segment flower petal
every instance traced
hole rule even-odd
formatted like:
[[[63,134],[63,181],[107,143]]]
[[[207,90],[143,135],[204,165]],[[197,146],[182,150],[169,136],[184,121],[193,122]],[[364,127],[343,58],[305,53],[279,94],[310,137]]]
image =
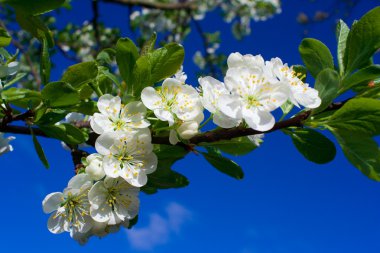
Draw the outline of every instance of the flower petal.
[[[45,198],[42,203],[44,213],[50,213],[58,209],[60,205],[63,201],[63,194],[60,192],[54,192],[49,194],[45,197]]]

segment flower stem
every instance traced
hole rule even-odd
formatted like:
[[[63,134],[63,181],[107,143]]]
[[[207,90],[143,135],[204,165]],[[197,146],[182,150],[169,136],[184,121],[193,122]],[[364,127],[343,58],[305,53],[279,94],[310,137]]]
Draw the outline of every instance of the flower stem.
[[[94,83],[90,82],[89,85],[95,92],[99,98],[100,97],[103,95],[103,94],[99,87],[100,86],[95,86]]]
[[[200,125],[199,129],[202,129],[212,118],[212,114],[210,114],[209,118]]]

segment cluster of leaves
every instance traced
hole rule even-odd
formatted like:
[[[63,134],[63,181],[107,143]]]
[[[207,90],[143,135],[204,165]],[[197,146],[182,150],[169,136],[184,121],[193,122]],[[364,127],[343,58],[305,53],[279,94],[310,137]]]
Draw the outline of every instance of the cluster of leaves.
[[[380,115],[379,87],[380,79],[380,66],[373,63],[373,56],[380,47],[380,7],[370,11],[359,20],[354,23],[351,30],[341,19],[338,24],[336,34],[338,42],[336,62],[339,66],[334,67],[334,59],[329,49],[320,41],[308,38],[303,40],[299,48],[303,61],[308,71],[315,79],[315,89],[317,89],[322,100],[322,105],[311,112],[311,116],[304,123],[308,128],[284,130],[292,139],[298,150],[308,159],[317,163],[325,163],[331,161],[336,154],[334,144],[325,137],[310,128],[327,129],[333,133],[347,158],[353,165],[370,178],[380,182],[380,156],[378,144],[372,137],[379,135]],[[353,97],[344,101],[343,106],[338,110],[328,107],[338,98],[346,97],[354,93]]]

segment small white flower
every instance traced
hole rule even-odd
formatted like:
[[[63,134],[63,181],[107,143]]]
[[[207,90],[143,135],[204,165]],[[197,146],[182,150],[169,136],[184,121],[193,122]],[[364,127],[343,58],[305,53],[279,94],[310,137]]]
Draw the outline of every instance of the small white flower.
[[[42,203],[44,213],[52,213],[48,221],[48,228],[50,232],[57,234],[65,231],[70,232],[70,236],[74,238],[89,231],[93,225],[92,220],[89,214],[90,206],[88,199],[88,194],[89,190],[92,185],[91,179],[85,174],[79,174],[72,178],[63,193],[57,191],[46,196]]]
[[[220,110],[218,106],[219,100],[222,95],[230,95],[230,93],[227,89],[225,85],[221,82],[212,77],[208,76],[207,77],[199,78],[198,81],[202,88],[202,95],[201,100],[204,107],[206,109],[213,114],[213,122],[217,125],[223,128],[231,128],[236,126],[240,124],[241,120],[231,118],[226,115],[222,112]]]
[[[318,91],[308,86],[308,84],[301,81],[301,75],[294,72],[292,68],[289,68],[287,64],[283,64],[282,60],[278,58],[274,58],[266,64],[273,69],[273,72],[280,81],[287,84],[290,90],[289,98],[292,103],[298,107],[299,107],[299,104],[307,108],[316,108],[320,106],[321,100],[318,95]]]
[[[146,107],[152,110],[157,118],[163,121],[168,121],[170,126],[176,121],[176,117],[183,121],[187,121],[192,120],[198,116],[203,110],[198,92],[191,86],[183,84],[181,81],[173,78],[167,78],[163,83],[161,88],[157,90],[152,87],[147,87],[142,90],[141,97],[142,101]]]
[[[90,210],[91,216],[95,221],[109,225],[115,225],[134,218],[138,214],[139,206],[139,201],[138,196],[139,192],[139,188],[134,187],[125,181],[119,178],[117,179],[107,177],[104,181],[97,182],[91,189],[88,194],[89,200],[91,204]],[[100,232],[104,226],[98,223]]]
[[[97,104],[99,109],[100,113],[95,113],[91,119],[90,122],[92,128],[96,133],[101,134],[105,132],[112,132],[117,131],[132,132],[136,130],[149,127],[150,123],[144,118],[146,113],[146,109],[144,105],[140,102],[132,102],[122,106],[120,97],[107,94],[100,97]]]
[[[127,135],[122,133],[118,134],[114,133],[105,133],[98,138],[95,145],[97,152],[104,156],[103,163],[104,172],[109,177],[116,178],[120,176],[121,177],[133,186],[140,187],[147,183],[147,175],[155,171],[157,167],[157,157],[153,152],[153,146],[151,143],[151,138],[149,130],[137,132],[135,136]]]
[[[98,154],[90,154],[86,159],[86,160],[88,164],[85,169],[86,174],[87,174],[94,180],[98,180],[102,179],[105,175],[105,173],[103,167],[103,156],[102,156]]]
[[[225,84],[232,95],[222,95],[218,102],[218,106],[223,113],[228,116],[237,120],[244,119],[250,128],[260,131],[266,131],[271,129],[275,125],[275,120],[273,116],[270,112],[281,106],[288,98],[288,90],[287,86],[276,80],[269,74],[265,68],[253,67],[248,63],[252,60],[247,60],[235,65],[238,67],[233,67],[228,69],[225,79]]]
[[[13,146],[9,144],[9,142],[16,139],[16,137],[12,136],[10,136],[6,138],[4,138],[4,134],[2,133],[0,133],[0,155],[5,154],[5,153],[13,151]]]

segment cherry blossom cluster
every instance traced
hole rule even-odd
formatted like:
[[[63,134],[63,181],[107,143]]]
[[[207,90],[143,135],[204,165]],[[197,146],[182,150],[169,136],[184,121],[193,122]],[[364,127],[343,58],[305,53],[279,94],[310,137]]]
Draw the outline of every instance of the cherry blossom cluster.
[[[43,208],[46,213],[52,213],[48,222],[48,228],[53,233],[70,232],[71,237],[84,244],[91,235],[103,236],[113,231],[117,231],[121,226],[128,227],[130,221],[138,214],[139,204],[138,194],[140,188],[148,183],[148,175],[157,169],[158,160],[152,142],[152,135],[166,136],[173,146],[182,140],[184,142],[199,133],[204,117],[204,108],[210,112],[210,117],[216,125],[222,128],[230,128],[238,126],[244,126],[263,132],[270,130],[275,125],[275,118],[271,113],[285,103],[293,103],[296,107],[316,108],[322,103],[317,91],[301,80],[303,76],[276,57],[267,62],[259,55],[255,56],[232,53],[227,59],[228,69],[223,83],[209,76],[199,78],[200,87],[197,89],[186,83],[187,76],[181,70],[172,77],[164,80],[161,86],[144,88],[141,93],[141,100],[122,104],[120,97],[107,94],[100,97],[97,104],[99,112],[94,114],[90,120],[91,129],[99,135],[95,144],[96,153],[89,155],[84,163],[85,168],[70,180],[67,187],[62,193],[58,192],[49,194],[43,202]],[[259,146],[263,134],[248,137],[252,142]],[[72,115],[68,120],[73,117],[79,119],[78,115]]]

